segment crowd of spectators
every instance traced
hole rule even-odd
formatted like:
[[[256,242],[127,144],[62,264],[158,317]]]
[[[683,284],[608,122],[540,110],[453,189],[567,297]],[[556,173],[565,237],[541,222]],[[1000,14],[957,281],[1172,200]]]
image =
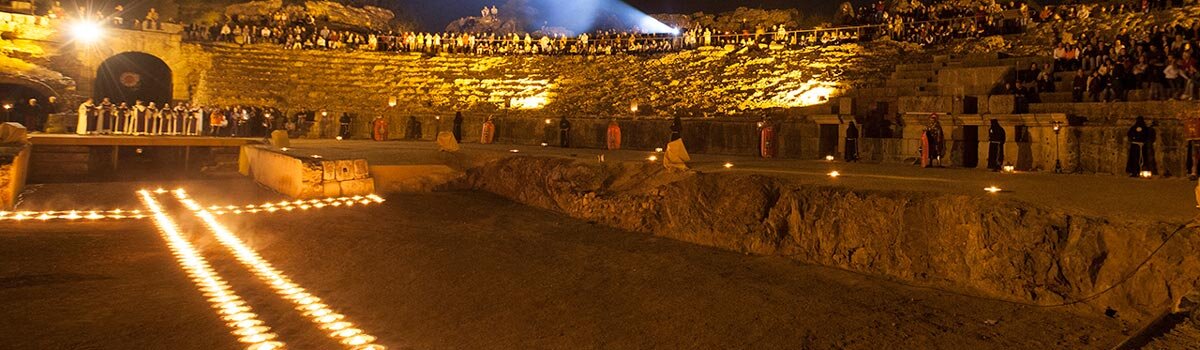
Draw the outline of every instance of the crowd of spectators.
[[[517,34],[481,33],[367,31],[337,27],[310,16],[295,17],[281,12],[265,18],[228,17],[220,23],[200,23],[187,25],[184,32],[185,39],[192,41],[221,42],[244,45],[269,44],[291,49],[344,50],[439,53],[458,53],[488,55],[650,53],[690,49],[707,46],[774,44],[795,47],[831,45],[889,36],[896,40],[928,45],[943,43],[951,39],[995,34],[1004,31],[1003,9],[973,9],[936,4],[897,12],[867,12],[861,17],[842,26],[816,29],[794,30],[783,25],[761,26],[734,31],[700,27],[682,29],[677,33],[646,34],[636,29],[628,31],[601,31],[571,36],[543,32]],[[494,17],[496,12],[484,12]]]
[[[1063,71],[1074,72],[1071,82],[1072,100],[1076,102],[1123,101],[1129,100],[1129,91],[1141,90],[1146,98],[1152,100],[1191,100],[1197,97],[1196,84],[1200,77],[1197,66],[1198,54],[1195,46],[1200,43],[1200,22],[1192,25],[1153,26],[1145,28],[1125,28],[1113,37],[1082,36],[1077,40],[1068,41],[1060,40],[1051,52],[1056,64],[1047,68],[1056,72]]]
[[[1195,46],[1200,43],[1200,22],[1185,25],[1177,22],[1175,25],[1121,28],[1116,35],[1105,37],[1083,33],[1077,37],[1057,32],[1054,46],[1047,52],[1053,59],[1053,64],[1033,65],[1027,69],[1019,70],[1015,80],[1005,84],[1005,93],[1021,96],[1030,103],[1042,102],[1042,93],[1070,92],[1072,102],[1094,102],[1127,101],[1131,99],[1166,100],[1192,100],[1198,97],[1197,84],[1200,74],[1197,62],[1200,57]],[[1145,0],[1120,3],[1061,5],[1047,5],[1033,15],[1032,21],[1050,23],[1068,20],[1086,19],[1092,16],[1109,16],[1166,9],[1183,5],[1181,1]],[[1070,72],[1069,77],[1062,77],[1069,91],[1060,91],[1057,77],[1059,72]],[[1140,96],[1130,96],[1136,90]]]

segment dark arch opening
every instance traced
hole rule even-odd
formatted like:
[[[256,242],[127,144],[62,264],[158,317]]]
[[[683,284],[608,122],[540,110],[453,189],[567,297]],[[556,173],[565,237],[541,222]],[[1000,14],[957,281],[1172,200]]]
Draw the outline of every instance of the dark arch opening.
[[[36,99],[40,105],[44,106],[47,102],[49,95],[39,89],[24,84],[0,82],[0,104],[4,107],[0,112],[0,122],[17,122],[24,123],[23,117],[26,112],[24,107],[30,99]]]
[[[118,103],[125,102],[133,105],[135,101],[154,102],[161,104],[171,102],[173,97],[172,84],[172,73],[167,64],[155,56],[138,52],[127,52],[109,58],[102,63],[98,70],[95,83],[94,96],[98,101],[104,98],[109,98],[112,103]]]

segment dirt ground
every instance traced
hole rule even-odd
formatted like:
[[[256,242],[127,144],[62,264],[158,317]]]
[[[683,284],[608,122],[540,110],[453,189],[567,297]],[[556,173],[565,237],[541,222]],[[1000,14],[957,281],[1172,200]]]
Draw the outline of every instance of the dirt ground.
[[[225,224],[275,266],[393,349],[561,349],[565,348],[850,349],[1095,349],[1111,347],[1123,337],[1118,321],[1083,317],[1055,309],[1042,309],[911,287],[881,279],[822,267],[800,265],[782,258],[754,257],[606,228],[523,206],[483,193],[456,192],[391,196],[384,205],[220,218]],[[236,343],[174,260],[150,220],[112,223],[0,223],[0,336],[6,349],[236,349]],[[201,249],[214,267],[291,348],[327,348],[330,344],[293,310],[237,264],[203,228],[170,204],[190,240]],[[80,197],[73,206],[84,208],[83,199],[106,206],[135,207],[138,184],[40,186],[22,205],[24,210],[48,209]],[[279,198],[244,182],[199,182],[167,185],[185,187],[204,205],[261,203]]]

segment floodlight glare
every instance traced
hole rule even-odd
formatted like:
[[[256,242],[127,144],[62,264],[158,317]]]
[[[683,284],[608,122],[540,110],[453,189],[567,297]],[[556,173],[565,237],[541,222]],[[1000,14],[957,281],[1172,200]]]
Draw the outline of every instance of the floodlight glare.
[[[85,44],[90,44],[99,40],[102,35],[103,28],[98,23],[89,21],[80,21],[72,25],[71,30],[74,39]]]

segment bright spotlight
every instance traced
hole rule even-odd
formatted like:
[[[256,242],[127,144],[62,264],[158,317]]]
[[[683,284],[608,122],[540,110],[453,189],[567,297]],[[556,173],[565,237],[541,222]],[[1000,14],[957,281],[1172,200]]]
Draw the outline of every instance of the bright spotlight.
[[[665,24],[651,16],[642,14],[642,16],[638,23],[638,26],[643,32],[651,34],[670,34],[677,35],[679,34],[679,30]]]
[[[103,33],[103,28],[99,23],[88,21],[81,21],[73,24],[71,28],[71,32],[74,39],[81,43],[88,44],[94,43],[100,39]]]

